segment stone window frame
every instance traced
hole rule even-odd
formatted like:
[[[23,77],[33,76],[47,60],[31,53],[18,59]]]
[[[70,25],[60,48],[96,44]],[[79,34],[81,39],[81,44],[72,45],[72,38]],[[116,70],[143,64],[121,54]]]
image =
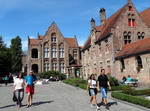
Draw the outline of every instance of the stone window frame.
[[[49,52],[49,47],[44,47],[44,58],[49,58],[49,54],[50,50]]]
[[[144,39],[145,35],[145,33],[143,31],[142,33],[138,32],[137,34],[138,38],[138,40],[140,40]]]
[[[122,72],[126,69],[125,60],[123,58],[119,60],[120,62],[120,69]]]
[[[51,41],[52,43],[56,43],[57,41],[56,33],[54,31],[51,35]]]
[[[135,14],[131,13],[128,13],[128,26],[132,27],[136,26],[135,19]]]
[[[59,46],[59,56],[60,58],[64,58],[64,44],[62,42]]]
[[[38,58],[38,49],[36,48],[32,48],[31,51],[31,58],[36,59]],[[33,52],[34,52],[34,53],[33,54]],[[34,54],[35,53],[37,54]],[[35,56],[35,57],[34,58],[34,56]]]
[[[50,70],[50,66],[49,62],[45,62],[44,65],[44,71],[49,71]]]
[[[123,35],[124,37],[124,43],[125,45],[129,43],[131,43],[132,39],[131,41],[131,34],[130,30],[127,34],[127,31],[124,31]]]
[[[55,71],[57,70],[57,62],[56,61],[52,61],[52,70]]]
[[[61,73],[64,73],[65,66],[64,62],[60,62],[59,65],[60,68],[59,69]]]
[[[52,58],[57,58],[57,47],[56,46],[52,46]]]
[[[106,45],[105,46],[105,53],[109,53],[110,51],[109,42],[107,38],[105,41]]]
[[[141,56],[136,56],[135,58],[136,64],[136,68],[140,67],[140,69],[143,69],[143,62]]]

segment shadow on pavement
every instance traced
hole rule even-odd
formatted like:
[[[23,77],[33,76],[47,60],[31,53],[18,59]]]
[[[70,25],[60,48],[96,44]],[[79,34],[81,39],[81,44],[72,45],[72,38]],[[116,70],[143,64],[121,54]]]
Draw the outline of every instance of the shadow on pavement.
[[[117,105],[117,102],[109,102],[107,103],[109,107],[115,104]]]
[[[14,104],[10,105],[8,105],[1,107],[0,108],[1,109],[7,108],[10,107],[14,107],[16,105]]]
[[[116,106],[117,104],[117,102],[109,102],[107,103],[108,107],[110,107],[115,104]],[[103,106],[105,104],[99,103],[98,102],[98,106]]]
[[[38,102],[34,102],[33,105],[36,106],[44,104],[49,104],[55,101],[53,100],[49,101],[44,101]]]

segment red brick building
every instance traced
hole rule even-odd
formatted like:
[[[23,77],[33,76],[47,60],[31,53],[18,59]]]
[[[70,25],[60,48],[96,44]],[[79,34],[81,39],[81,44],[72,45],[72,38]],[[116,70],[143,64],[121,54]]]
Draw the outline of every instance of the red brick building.
[[[120,9],[115,13],[107,19],[106,18],[106,10],[103,8],[99,10],[101,26],[95,26],[95,20],[91,18],[91,31],[89,36],[83,47],[82,52],[82,62],[83,78],[87,79],[90,74],[94,74],[98,75],[103,67],[107,71],[105,72],[109,73],[114,76],[121,80],[123,76],[131,75],[132,78],[138,79],[140,83],[149,84],[150,84],[150,8],[149,8],[144,11],[140,13],[137,11],[134,5],[131,0],[128,0],[127,4],[126,4]]]
[[[27,63],[28,69],[28,73],[31,68],[35,73],[39,73],[45,71],[52,70],[67,74],[67,76],[71,77],[75,77],[79,76],[79,75],[81,64],[80,48],[77,41],[76,37],[70,38],[63,37],[63,36],[56,24],[53,22],[44,36],[38,35],[38,37],[39,38],[35,39],[28,38],[28,65]]]

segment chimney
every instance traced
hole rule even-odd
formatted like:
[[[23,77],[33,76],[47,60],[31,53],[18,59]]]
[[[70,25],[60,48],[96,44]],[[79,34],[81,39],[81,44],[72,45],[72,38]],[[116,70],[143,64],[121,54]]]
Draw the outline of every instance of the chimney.
[[[126,0],[129,2],[127,3],[132,3],[132,0]]]
[[[105,9],[103,8],[101,8],[99,12],[100,14],[100,20],[102,26],[106,20],[106,16]]]
[[[95,27],[95,21],[92,17],[90,23],[91,25],[91,29],[94,25]]]

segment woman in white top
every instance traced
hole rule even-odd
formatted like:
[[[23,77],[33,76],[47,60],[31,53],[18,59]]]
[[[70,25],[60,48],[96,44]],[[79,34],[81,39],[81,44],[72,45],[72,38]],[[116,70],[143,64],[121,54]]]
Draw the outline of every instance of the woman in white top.
[[[97,106],[97,101],[96,97],[97,93],[97,83],[95,79],[94,74],[92,74],[89,79],[88,81],[87,90],[87,94],[89,92],[90,97],[91,95],[90,102],[92,108],[93,106],[92,102],[94,99],[95,106],[96,104],[98,111],[100,109],[98,105]]]
[[[17,102],[18,109],[19,108],[20,108],[22,104],[23,103],[21,103],[24,97],[24,81],[22,73],[19,73],[17,77],[14,82],[14,89],[15,95],[17,99],[16,103]]]

